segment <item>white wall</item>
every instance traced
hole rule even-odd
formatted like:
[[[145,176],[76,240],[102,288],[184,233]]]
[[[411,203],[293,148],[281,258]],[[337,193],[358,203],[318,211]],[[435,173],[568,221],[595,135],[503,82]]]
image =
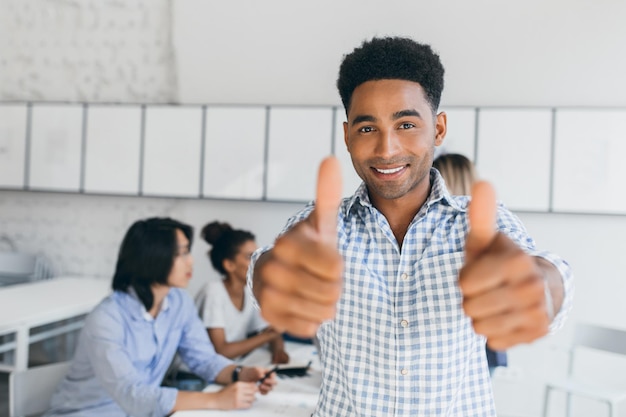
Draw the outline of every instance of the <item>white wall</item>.
[[[169,0],[135,0],[113,1],[87,0],[1,0],[0,5],[0,100],[17,100],[113,102],[170,102],[175,94],[176,86],[171,39],[171,16]]]
[[[626,3],[615,1],[496,1],[484,0],[436,2],[412,1],[318,1],[305,4],[276,0],[272,1],[236,0],[225,4],[195,0],[182,0],[175,7],[174,34],[179,80],[179,101],[187,102],[260,103],[285,104],[341,104],[335,88],[338,65],[342,56],[366,38],[376,35],[405,35],[431,44],[440,54],[446,69],[446,83],[442,105],[519,106],[626,106],[626,55],[621,52],[626,43],[626,28],[623,24]],[[510,350],[510,372],[502,372],[495,379],[496,398],[500,412],[517,415],[539,415],[545,377],[563,374],[566,356],[552,346],[566,344],[571,333],[571,326],[577,319],[626,329],[626,306],[622,301],[626,295],[623,284],[624,270],[621,238],[626,231],[626,216],[563,215],[523,213],[521,217],[539,246],[561,254],[572,263],[577,279],[576,299],[570,320],[562,332],[535,344]],[[600,415],[604,410],[592,404],[575,403],[579,415]],[[626,364],[612,364],[623,371],[600,376],[623,387]],[[564,404],[557,394],[553,410],[556,416]]]
[[[548,377],[560,377],[565,373],[567,356],[561,349],[567,345],[572,332],[572,324],[579,321],[626,329],[626,304],[624,300],[626,293],[624,283],[626,264],[624,253],[625,246],[622,242],[626,232],[626,216],[554,215],[523,213],[520,217],[539,247],[548,249],[560,254],[571,264],[576,280],[575,301],[570,317],[564,329],[555,335],[530,345],[522,345],[511,350],[510,357],[511,369],[501,374],[501,378],[495,380],[496,399],[500,410],[516,415],[539,416],[543,392],[543,381]],[[590,381],[599,381],[610,386],[626,387],[626,360],[618,357],[612,362],[604,362],[605,358],[593,357],[598,368],[587,374]],[[574,402],[574,416],[606,416],[606,406],[582,401]],[[563,416],[564,396],[553,394],[551,416]],[[620,408],[618,416],[626,416],[626,408]]]
[[[7,234],[21,251],[43,254],[47,257],[56,271],[56,275],[93,276],[111,279],[115,266],[118,250],[125,232],[135,220],[153,216],[169,216],[192,225],[196,232],[192,250],[194,258],[194,276],[188,288],[193,295],[206,279],[217,279],[218,275],[212,268],[206,254],[210,246],[199,238],[198,233],[206,223],[215,220],[230,222],[231,226],[251,231],[256,235],[258,245],[270,244],[291,215],[302,206],[298,204],[247,202],[238,202],[164,198],[92,196],[73,194],[35,193],[12,191],[0,191],[0,235]]]
[[[626,2],[611,0],[538,1],[455,0],[444,2],[385,0],[321,0],[306,3],[283,0],[233,0],[225,1],[177,0],[171,3],[178,102],[191,103],[340,104],[334,85],[340,58],[367,37],[388,34],[408,35],[431,44],[439,51],[447,70],[444,105],[626,106],[626,24]],[[110,276],[117,247],[126,228],[134,219],[150,215],[171,215],[198,227],[216,218],[257,233],[259,244],[268,243],[299,205],[216,201],[81,196],[40,193],[0,192],[0,234],[6,231],[26,249],[50,253],[57,267],[66,272]],[[577,293],[572,317],[563,333],[540,342],[510,350],[511,372],[499,374],[495,381],[498,406],[504,414],[539,415],[543,378],[563,372],[564,354],[551,348],[552,343],[566,343],[573,321],[580,320],[626,328],[626,291],[623,284],[625,266],[622,237],[626,235],[626,216],[559,215],[526,213],[521,216],[540,247],[560,253],[571,262],[577,278]],[[195,246],[196,274],[191,287],[196,288],[200,280],[215,276],[204,256],[206,245],[199,241]],[[626,386],[626,366],[615,365],[612,372],[601,377]],[[602,415],[603,410],[592,405],[579,406],[577,416]],[[53,90],[47,93],[44,84],[40,93],[43,99],[63,99],[63,91]],[[45,31],[36,29],[29,36],[46,36]],[[122,93],[118,101],[137,101]],[[0,64],[9,69],[14,62],[5,59]],[[20,99],[19,94],[12,91],[11,99]],[[22,100],[32,98],[24,90]],[[112,90],[120,85],[113,79]],[[5,41],[1,46],[15,48]]]
[[[334,86],[341,57],[365,39],[375,35],[406,35],[431,44],[440,53],[447,72],[444,102],[451,105],[626,105],[626,56],[622,52],[626,35],[623,20],[626,15],[626,3],[615,0],[559,0],[541,1],[453,0],[442,2],[395,0],[320,0],[304,3],[285,0],[233,0],[227,1],[178,0],[174,4],[174,42],[177,58],[180,102],[266,103],[289,104],[340,104]]]

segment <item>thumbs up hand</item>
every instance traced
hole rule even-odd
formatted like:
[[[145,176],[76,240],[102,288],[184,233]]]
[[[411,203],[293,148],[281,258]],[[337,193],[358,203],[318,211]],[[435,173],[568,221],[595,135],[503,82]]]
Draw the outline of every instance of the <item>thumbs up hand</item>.
[[[340,165],[336,158],[330,157],[322,161],[319,169],[315,207],[309,217],[296,225],[276,240],[274,248],[261,256],[255,265],[254,276],[254,292],[261,308],[262,317],[279,331],[287,331],[295,336],[310,337],[314,335],[321,322],[334,318],[342,287],[343,260],[337,249],[337,218],[342,192]]]
[[[472,320],[475,331],[487,337],[487,343],[493,350],[502,350],[520,343],[527,343],[547,334],[552,312],[548,312],[546,303],[543,270],[538,259],[527,254],[514,242],[504,234],[496,231],[496,205],[495,192],[489,183],[479,182],[474,185],[469,210],[469,218],[470,230],[467,237],[465,250],[466,256],[465,263],[460,272],[460,287],[463,294],[463,307],[466,313]]]

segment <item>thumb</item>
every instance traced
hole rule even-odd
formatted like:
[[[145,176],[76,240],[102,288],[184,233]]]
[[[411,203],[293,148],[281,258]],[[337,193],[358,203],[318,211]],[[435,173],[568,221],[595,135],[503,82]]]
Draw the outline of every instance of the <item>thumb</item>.
[[[324,240],[335,241],[337,233],[337,216],[342,197],[342,183],[341,168],[338,159],[331,156],[326,158],[321,162],[318,173],[315,207],[312,213],[311,217],[313,225],[318,232],[322,235]]]
[[[467,237],[465,250],[466,254],[466,262],[478,256],[490,243],[496,235],[496,197],[494,188],[488,182],[482,181],[477,181],[472,188],[471,201],[469,207],[469,220],[470,230]]]

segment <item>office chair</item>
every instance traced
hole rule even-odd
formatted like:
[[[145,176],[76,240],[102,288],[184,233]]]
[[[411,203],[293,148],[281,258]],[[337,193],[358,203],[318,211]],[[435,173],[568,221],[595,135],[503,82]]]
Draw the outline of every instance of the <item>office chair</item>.
[[[616,417],[616,407],[618,403],[626,399],[626,388],[613,388],[578,380],[573,377],[573,372],[576,350],[581,347],[599,350],[616,354],[626,355],[626,330],[621,330],[581,323],[577,323],[575,327],[573,341],[569,351],[569,361],[566,379],[551,381],[546,384],[544,395],[543,412],[542,417],[548,417],[549,397],[552,391],[557,390],[567,393],[566,417],[571,417],[571,397],[575,395],[606,403],[608,407],[610,417]]]
[[[34,280],[35,274],[37,257],[33,254],[18,252],[0,252],[0,286],[5,286],[24,283]]]
[[[30,368],[22,371],[12,371],[9,376],[9,417],[22,417],[39,414],[48,410],[51,398],[57,386],[69,369],[70,362],[67,361]]]

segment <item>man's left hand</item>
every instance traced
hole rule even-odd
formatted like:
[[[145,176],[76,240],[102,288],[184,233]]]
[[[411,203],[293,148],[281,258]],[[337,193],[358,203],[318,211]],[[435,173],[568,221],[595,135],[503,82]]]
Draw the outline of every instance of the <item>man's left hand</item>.
[[[487,182],[477,182],[472,190],[472,198],[469,208],[470,231],[467,237],[465,250],[466,256],[465,262],[460,272],[460,287],[463,294],[463,307],[466,313],[472,320],[475,331],[487,337],[487,343],[493,350],[503,350],[520,343],[527,343],[546,335],[554,312],[548,310],[551,302],[546,303],[546,294],[544,280],[544,273],[537,259],[527,254],[513,241],[504,234],[496,231],[496,217],[497,209],[494,188]]]

